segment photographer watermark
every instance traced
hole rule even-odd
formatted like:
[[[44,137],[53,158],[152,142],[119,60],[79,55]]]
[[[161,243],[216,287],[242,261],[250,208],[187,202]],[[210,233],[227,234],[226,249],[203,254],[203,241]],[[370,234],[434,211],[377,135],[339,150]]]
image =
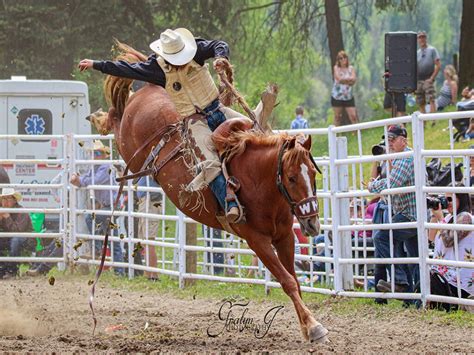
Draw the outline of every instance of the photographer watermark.
[[[220,307],[218,313],[218,321],[210,325],[207,330],[207,335],[210,337],[216,337],[226,332],[251,332],[256,338],[260,339],[266,336],[272,325],[279,311],[285,307],[283,306],[277,306],[266,311],[263,317],[259,319],[255,317],[250,316],[248,306],[251,301],[234,303],[231,301],[224,301]]]

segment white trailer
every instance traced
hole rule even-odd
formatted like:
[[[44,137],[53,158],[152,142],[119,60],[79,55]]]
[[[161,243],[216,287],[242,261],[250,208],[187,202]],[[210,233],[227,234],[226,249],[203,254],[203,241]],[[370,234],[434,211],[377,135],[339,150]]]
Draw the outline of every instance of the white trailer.
[[[64,142],[60,137],[50,137],[46,139],[22,139],[16,135],[64,135],[69,133],[82,134],[91,134],[91,124],[84,119],[90,114],[88,88],[85,83],[77,81],[43,80],[28,80],[24,77],[12,77],[12,80],[0,80],[0,135],[9,135],[8,139],[0,139],[0,159],[21,159],[26,160],[43,159],[54,160],[63,158]],[[9,175],[11,183],[32,184],[47,184],[62,171],[62,166],[56,162],[50,163],[34,163],[25,161],[3,164]],[[39,190],[35,189],[19,189],[23,196],[22,206],[33,208],[39,207],[43,208],[57,207],[50,189]]]

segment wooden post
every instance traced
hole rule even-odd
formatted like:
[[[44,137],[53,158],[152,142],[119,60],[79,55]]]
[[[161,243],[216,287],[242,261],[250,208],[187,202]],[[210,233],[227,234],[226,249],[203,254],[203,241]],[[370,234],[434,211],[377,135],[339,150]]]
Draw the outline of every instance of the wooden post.
[[[197,253],[194,251],[186,251],[186,273],[197,273]],[[197,224],[193,223],[188,223],[186,230],[186,245],[193,245],[193,246],[197,245]],[[185,279],[184,283],[185,287],[194,285],[196,280],[192,279]]]

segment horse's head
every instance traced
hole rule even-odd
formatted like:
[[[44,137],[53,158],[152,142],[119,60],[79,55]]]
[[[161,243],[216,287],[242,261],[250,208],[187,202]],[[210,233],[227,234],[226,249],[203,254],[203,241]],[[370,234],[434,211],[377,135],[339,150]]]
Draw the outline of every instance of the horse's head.
[[[106,135],[110,133],[111,129],[108,124],[108,113],[103,111],[100,107],[98,110],[86,117],[86,120],[90,121],[90,122],[96,129],[101,135]]]
[[[301,226],[302,232],[306,235],[314,236],[319,234],[320,229],[319,216],[319,209],[316,191],[315,174],[319,169],[312,158],[310,150],[311,146],[311,136],[306,139],[299,137],[293,137],[285,141],[280,150],[278,162],[278,175],[277,180],[278,188],[290,205],[293,213],[297,218]]]

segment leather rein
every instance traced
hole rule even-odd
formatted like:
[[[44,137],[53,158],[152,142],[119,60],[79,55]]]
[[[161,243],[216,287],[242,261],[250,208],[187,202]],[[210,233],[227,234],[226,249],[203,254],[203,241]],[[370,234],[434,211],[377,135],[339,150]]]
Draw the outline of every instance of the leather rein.
[[[300,200],[302,201],[297,202],[291,197],[287,189],[283,183],[283,156],[286,150],[288,149],[289,141],[285,141],[282,145],[279,151],[278,158],[278,165],[276,181],[278,189],[282,194],[287,202],[290,206],[293,215],[300,221],[300,218],[305,218],[319,215],[319,207],[316,192],[317,191],[316,180],[314,181],[313,190],[313,196]],[[321,174],[321,172],[310,152],[308,152],[311,161],[317,171]]]
[[[92,314],[94,323],[93,334],[95,333],[97,322],[93,306],[96,285],[99,279],[104,267],[109,234],[111,229],[116,228],[113,222],[113,217],[115,210],[119,204],[121,195],[123,191],[125,183],[128,179],[135,179],[139,177],[157,173],[171,158],[179,152],[182,147],[182,144],[178,144],[155,168],[154,164],[150,169],[148,166],[156,161],[159,152],[164,145],[170,141],[172,135],[177,131],[179,126],[176,122],[175,124],[166,125],[148,138],[137,150],[128,162],[125,169],[122,177],[116,178],[116,182],[120,182],[119,189],[116,198],[112,207],[111,215],[107,221],[107,228],[105,233],[101,255],[100,263],[96,273],[94,281],[92,285],[89,300],[89,304]],[[157,145],[153,147],[152,152],[150,153],[142,167],[138,173],[127,175],[131,164],[134,160],[146,147],[160,136],[161,136],[160,140]]]

